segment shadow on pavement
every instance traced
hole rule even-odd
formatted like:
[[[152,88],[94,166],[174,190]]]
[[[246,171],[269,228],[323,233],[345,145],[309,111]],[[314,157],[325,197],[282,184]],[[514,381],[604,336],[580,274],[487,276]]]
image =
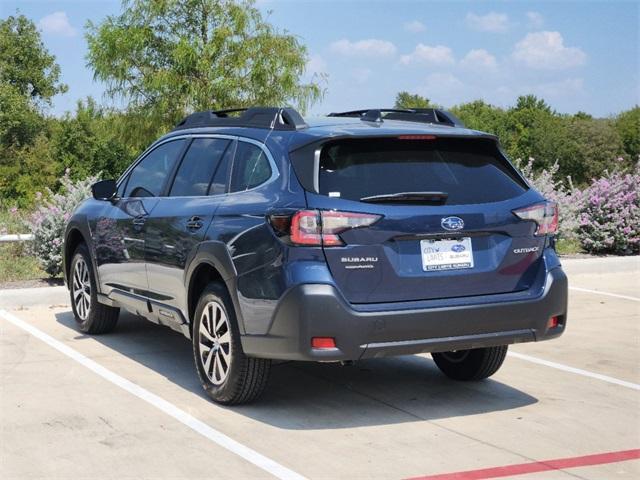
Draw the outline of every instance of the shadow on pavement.
[[[418,356],[407,356],[363,361],[351,366],[329,364],[294,362],[274,363],[268,389],[255,404],[232,407],[234,412],[279,428],[300,430],[348,428],[403,423],[480,414],[517,408],[536,403],[536,398],[495,380],[470,383],[451,381],[442,375],[430,358]],[[180,334],[127,313],[122,313],[117,329],[111,334],[90,337],[96,341],[167,378],[171,382],[201,397],[205,397],[195,371],[190,342]],[[76,331],[72,312],[56,313],[57,322]],[[75,338],[80,340],[90,338],[79,332]]]

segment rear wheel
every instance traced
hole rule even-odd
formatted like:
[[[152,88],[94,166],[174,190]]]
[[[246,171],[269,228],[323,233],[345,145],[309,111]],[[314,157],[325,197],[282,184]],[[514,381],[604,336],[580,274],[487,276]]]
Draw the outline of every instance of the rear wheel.
[[[69,282],[71,303],[74,316],[80,330],[85,333],[92,334],[108,333],[114,329],[118,321],[119,309],[102,304],[97,301],[97,288],[89,252],[85,244],[80,244],[73,255],[69,272]]]
[[[481,380],[489,377],[496,373],[503,363],[507,352],[508,346],[502,346],[492,347],[436,353],[431,353],[434,361],[440,370],[447,376],[456,380],[466,381]]]
[[[240,335],[232,302],[225,288],[217,283],[210,283],[205,289],[200,298],[196,309],[192,333],[193,349],[197,371],[203,387],[210,398],[221,404],[239,404],[251,402],[261,395],[267,385],[271,364],[270,360],[247,357],[242,350]]]

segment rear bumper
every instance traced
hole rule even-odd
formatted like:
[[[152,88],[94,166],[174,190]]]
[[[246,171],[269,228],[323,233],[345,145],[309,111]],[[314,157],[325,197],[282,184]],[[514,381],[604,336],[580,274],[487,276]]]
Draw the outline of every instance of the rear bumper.
[[[284,295],[274,313],[268,335],[246,335],[242,337],[242,345],[246,355],[264,358],[315,361],[342,361],[376,357],[476,348],[551,339],[562,334],[566,326],[567,298],[568,284],[564,272],[558,267],[547,272],[542,291],[537,297],[521,300],[487,303],[486,297],[483,302],[455,306],[387,311],[358,311],[348,304],[333,286],[322,284],[303,284],[292,288]],[[337,349],[320,350],[311,348],[311,337],[335,337]],[[548,319],[553,316],[559,317],[559,326],[552,329],[547,328]]]

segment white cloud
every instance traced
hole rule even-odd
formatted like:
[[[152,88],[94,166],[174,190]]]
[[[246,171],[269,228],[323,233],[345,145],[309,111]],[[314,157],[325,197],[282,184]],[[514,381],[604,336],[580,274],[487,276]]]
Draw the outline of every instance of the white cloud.
[[[42,33],[62,36],[71,37],[76,35],[76,31],[71,25],[66,12],[58,11],[44,17],[38,22],[38,26]]]
[[[327,68],[327,64],[325,60],[319,55],[313,55],[309,57],[306,66],[306,72],[310,74],[315,74],[326,73]]]
[[[505,105],[512,104],[515,98],[520,95],[533,94],[543,98],[549,101],[560,102],[569,98],[579,98],[585,96],[584,81],[582,78],[566,78],[549,82],[521,82],[516,85],[503,85],[495,89],[496,102]]]
[[[425,25],[421,22],[417,20],[413,20],[415,21],[408,22],[404,24],[404,29],[412,33],[420,33],[425,31],[426,29]]]
[[[438,86],[438,88],[446,90],[458,89],[463,87],[464,85],[455,75],[448,73],[434,73],[427,76],[426,87],[433,87]]]
[[[440,45],[434,46],[430,46],[419,43],[411,54],[403,55],[401,58],[401,63],[407,65],[413,63],[423,63],[433,65],[451,65],[455,62],[452,50],[448,47]]]
[[[370,78],[373,73],[371,69],[367,68],[356,68],[351,71],[351,76],[354,81],[358,84],[365,84]]]
[[[418,93],[425,96],[436,103],[447,105],[452,105],[460,102],[465,95],[467,90],[463,82],[454,75],[450,73],[434,73],[427,76],[425,82],[416,89]]]
[[[479,15],[472,13],[468,13],[466,17],[467,25],[473,29],[485,32],[502,33],[507,31],[510,25],[508,15],[501,13],[491,12],[485,15]]]
[[[538,12],[532,11],[527,11],[526,14],[528,21],[529,26],[530,28],[539,29],[543,26],[544,22],[544,19],[542,15]]]
[[[396,48],[394,44],[388,41],[376,39],[368,39],[352,42],[346,39],[342,39],[332,43],[330,46],[331,51],[342,55],[351,56],[364,56],[368,57],[389,56],[393,56],[396,52]]]
[[[496,58],[484,49],[471,49],[467,54],[460,62],[461,66],[466,68],[481,69],[492,69],[496,68],[497,64]]]
[[[586,62],[586,55],[579,47],[568,47],[564,46],[563,36],[558,32],[543,31],[527,34],[521,41],[516,44],[512,55],[516,61],[534,69],[551,70],[570,68],[582,65]]]
[[[584,90],[584,80],[581,78],[567,78],[562,80],[551,82],[537,84],[531,86],[530,90],[542,97],[555,98],[561,98],[570,95],[574,95],[582,93]]]

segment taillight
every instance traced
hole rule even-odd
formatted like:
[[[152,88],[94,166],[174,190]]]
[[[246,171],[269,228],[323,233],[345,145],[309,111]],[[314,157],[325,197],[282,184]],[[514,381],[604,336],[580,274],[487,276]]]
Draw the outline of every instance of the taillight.
[[[292,216],[290,230],[290,239],[292,243],[299,245],[321,245],[322,235],[320,219],[317,211],[299,211]]]
[[[538,226],[535,235],[551,235],[556,233],[558,228],[558,205],[554,202],[546,202],[515,210],[513,212],[516,216],[524,220],[530,220],[536,222]]]
[[[350,212],[307,210],[301,210],[289,217],[274,215],[270,217],[270,222],[277,234],[281,237],[287,237],[289,242],[296,245],[311,246],[340,246],[345,245],[339,234],[347,230],[369,226],[373,224],[380,219],[380,215]]]

